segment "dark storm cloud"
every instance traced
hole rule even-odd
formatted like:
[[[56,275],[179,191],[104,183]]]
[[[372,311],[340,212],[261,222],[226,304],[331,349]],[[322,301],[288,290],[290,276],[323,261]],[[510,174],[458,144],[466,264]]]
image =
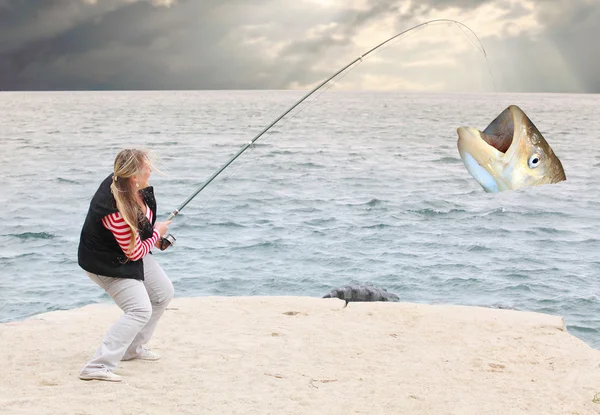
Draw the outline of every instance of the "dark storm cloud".
[[[2,34],[15,40],[11,47],[4,46],[0,58],[0,88],[11,89],[16,80],[16,89],[66,89],[127,87],[152,89],[154,85],[153,78],[165,78],[165,68],[174,60],[186,59],[187,65],[194,66],[200,59],[207,68],[205,57],[209,53],[215,55],[211,42],[206,39],[217,40],[228,30],[214,15],[222,3],[218,0],[204,0],[200,2],[187,2],[171,8],[156,8],[149,2],[114,1],[97,9],[97,4],[86,4],[79,0],[49,2],[35,12],[27,11],[24,6],[12,7],[11,14],[15,23],[11,26],[3,26]],[[43,30],[33,28],[27,33],[23,28],[36,21],[44,21],[58,14],[62,16]],[[169,45],[181,46],[182,42],[187,49],[187,56],[179,56]],[[152,49],[153,44],[162,41],[165,46],[161,49]],[[202,37],[192,29],[201,26]],[[28,15],[37,17],[29,19],[29,23],[24,22]],[[65,14],[57,13],[60,8]]]
[[[5,1],[0,17],[0,89],[41,89],[52,88],[52,82],[46,82],[55,76],[59,77],[62,75],[50,73],[54,60],[60,57],[69,56],[87,51],[100,44],[105,38],[106,28],[102,25],[104,16],[116,15],[122,9],[147,8],[151,7],[146,3],[133,3],[120,0],[103,0],[95,5],[81,0],[40,0],[22,1]],[[40,78],[31,78],[27,73],[30,67],[46,67],[49,71]],[[115,33],[112,37],[117,38]]]
[[[558,1],[548,1],[540,4],[540,17],[548,23],[546,33],[564,58],[566,64],[582,83],[582,90],[600,93],[600,77],[598,68],[600,68],[600,26],[600,3],[596,0],[590,0],[576,6],[572,2]]]
[[[422,15],[440,14],[451,8],[470,12],[485,4],[492,3],[503,11],[504,30],[483,40],[498,78],[506,90],[571,90],[573,84],[560,77],[555,66],[558,58],[577,77],[581,90],[600,92],[600,82],[595,70],[600,63],[598,43],[600,14],[595,0],[561,1],[538,1],[534,12],[543,26],[542,33],[533,38],[528,33],[510,34],[512,20],[532,12],[520,5],[506,0],[426,0],[412,3],[406,10],[398,0],[373,0],[369,7],[353,9],[350,3],[342,9],[320,8],[307,3],[278,0],[181,0],[162,8],[157,0],[87,0],[0,0],[0,89],[277,89],[314,83],[330,75],[339,63],[356,57],[355,38],[365,27],[375,25],[382,19],[392,17],[398,32],[423,21]],[[413,68],[404,72],[417,82],[426,82],[425,74],[437,74],[438,69],[420,71]],[[423,47],[419,54],[434,53],[436,45]],[[374,68],[373,73],[386,72]]]
[[[124,6],[129,2],[122,0],[103,0],[95,4],[79,0],[5,0],[0,5],[0,53],[9,51],[29,42],[33,42],[37,40],[51,38],[82,22],[88,22],[100,17],[106,13]]]
[[[267,7],[270,1],[229,0],[178,1],[169,8],[156,8],[148,1],[131,2],[125,0],[91,4],[76,0],[56,0],[29,4],[11,3],[8,14],[2,14],[3,24],[0,38],[7,39],[0,49],[0,89],[148,89],[263,88],[268,87],[283,88],[288,82],[288,76],[275,66],[281,66],[281,57],[276,62],[263,58],[264,51],[242,43],[247,39],[232,36],[241,25],[264,25],[281,15],[279,8]],[[286,31],[305,29],[309,22],[319,22],[319,15],[303,9],[304,22],[293,13],[293,7],[288,5]],[[44,27],[36,26],[41,21],[47,22]]]

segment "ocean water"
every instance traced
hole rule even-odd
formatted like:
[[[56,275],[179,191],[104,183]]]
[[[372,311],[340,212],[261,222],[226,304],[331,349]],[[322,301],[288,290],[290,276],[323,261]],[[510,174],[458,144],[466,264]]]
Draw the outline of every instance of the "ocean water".
[[[569,332],[597,349],[600,345],[600,208],[599,95],[505,94],[433,94],[329,91],[284,119],[229,167],[176,217],[169,231],[177,237],[177,246],[154,254],[173,281],[178,297],[279,295],[322,296],[331,289],[350,283],[373,282],[408,302],[486,306],[563,315]],[[163,175],[152,174],[160,216],[164,218],[255,135],[306,93],[297,91],[176,91],[172,92],[78,92],[0,93],[0,322],[15,321],[46,311],[71,309],[92,303],[112,301],[78,268],[76,256],[79,234],[91,196],[110,170],[117,151],[132,146],[152,149],[160,158]],[[562,183],[487,195],[464,168],[456,147],[456,127],[466,125],[482,129],[509,104],[519,105],[534,122],[562,161],[568,180]]]

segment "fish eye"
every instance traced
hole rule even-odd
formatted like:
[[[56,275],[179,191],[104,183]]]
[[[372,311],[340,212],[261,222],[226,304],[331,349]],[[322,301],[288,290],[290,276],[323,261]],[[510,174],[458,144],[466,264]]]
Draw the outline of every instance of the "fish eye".
[[[534,154],[529,158],[528,162],[528,166],[531,168],[537,168],[541,161],[541,156],[538,154]]]

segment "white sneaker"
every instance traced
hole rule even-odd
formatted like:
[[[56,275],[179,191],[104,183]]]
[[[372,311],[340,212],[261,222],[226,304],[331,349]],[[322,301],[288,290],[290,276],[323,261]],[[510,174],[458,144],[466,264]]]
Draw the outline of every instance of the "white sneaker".
[[[82,380],[98,380],[114,382],[122,382],[122,377],[113,373],[110,369],[105,368],[101,369],[95,370],[86,374],[80,374],[79,377]]]
[[[138,359],[151,361],[155,361],[160,359],[161,358],[160,354],[144,348],[142,353],[138,356],[136,358]]]
[[[158,360],[162,357],[157,353],[143,347],[143,351],[138,355],[134,357],[125,359],[121,359],[126,361],[129,360],[135,360],[140,359],[138,360],[156,361]]]

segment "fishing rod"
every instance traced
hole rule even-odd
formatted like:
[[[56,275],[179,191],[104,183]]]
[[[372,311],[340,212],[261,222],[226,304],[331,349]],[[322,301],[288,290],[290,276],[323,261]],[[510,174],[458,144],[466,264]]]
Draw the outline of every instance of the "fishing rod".
[[[358,57],[337,71],[314,88],[273,121],[250,141],[245,144],[241,149],[213,174],[195,191],[167,217],[166,221],[170,221],[205,188],[222,172],[261,137],[283,118],[299,105],[329,82],[355,64],[360,63],[369,55],[395,39],[407,33],[434,23],[455,23],[460,29],[465,28],[474,35],[481,47],[480,51],[487,60],[487,55],[482,43],[477,35],[466,25],[458,21],[451,19],[435,19],[417,25],[403,31],[389,38]],[[169,234],[161,239],[160,249],[164,250],[175,243],[176,239],[173,235]]]

